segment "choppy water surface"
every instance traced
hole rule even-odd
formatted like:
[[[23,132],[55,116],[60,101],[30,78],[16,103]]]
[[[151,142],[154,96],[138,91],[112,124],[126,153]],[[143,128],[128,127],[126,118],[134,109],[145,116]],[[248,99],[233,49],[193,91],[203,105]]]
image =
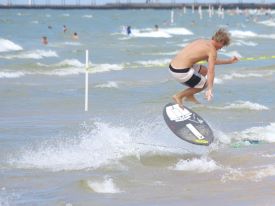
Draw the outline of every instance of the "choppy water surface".
[[[211,18],[205,10],[201,20],[197,12],[178,10],[174,10],[174,22],[170,23],[171,10],[113,10],[107,11],[85,10],[1,10],[0,15],[0,146],[0,205],[148,205],[200,205],[204,204],[225,205],[274,205],[275,155],[274,151],[275,133],[275,109],[274,105],[275,75],[274,43],[275,39],[275,11],[226,11],[223,18],[216,13]],[[170,132],[162,117],[162,108],[182,86],[173,80],[168,71],[167,66],[172,57],[189,42],[198,38],[210,38],[218,27],[226,27],[232,35],[232,45],[219,52],[219,58],[227,58],[235,55],[244,59],[236,64],[217,66],[213,102],[206,102],[201,94],[197,95],[202,105],[188,105],[208,121],[213,129],[216,137],[215,142],[209,147],[199,147],[183,142]],[[89,70],[89,111],[84,113],[85,49],[90,51]],[[127,36],[125,30],[126,25],[132,26],[132,36]],[[49,41],[48,45],[41,44],[41,36],[47,36]],[[71,36],[73,32],[77,32],[80,40],[73,40]],[[63,33],[63,25],[67,25],[68,31]],[[159,31],[154,30],[155,24],[159,25]]]

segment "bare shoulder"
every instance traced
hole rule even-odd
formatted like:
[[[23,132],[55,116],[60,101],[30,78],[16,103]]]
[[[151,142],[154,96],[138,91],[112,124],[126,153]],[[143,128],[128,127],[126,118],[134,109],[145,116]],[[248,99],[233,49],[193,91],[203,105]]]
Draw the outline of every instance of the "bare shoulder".
[[[217,53],[217,51],[213,44],[212,44],[209,42],[207,42],[207,46],[208,48],[209,54],[216,55]]]
[[[208,40],[204,39],[199,39],[194,41],[191,43],[195,46],[197,46],[201,48],[208,49],[206,50],[212,49],[212,45]]]
[[[203,39],[198,39],[192,42],[194,44],[205,45],[207,42],[207,40]]]
[[[188,45],[186,48],[194,50],[193,49],[205,50],[210,49],[206,47],[209,47],[207,41],[203,39],[198,39],[194,41],[189,44]]]

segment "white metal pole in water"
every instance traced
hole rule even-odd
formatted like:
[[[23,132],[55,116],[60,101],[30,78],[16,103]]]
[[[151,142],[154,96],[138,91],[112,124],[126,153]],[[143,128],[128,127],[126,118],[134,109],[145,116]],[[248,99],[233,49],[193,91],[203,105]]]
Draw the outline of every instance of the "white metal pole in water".
[[[86,58],[85,73],[85,111],[88,111],[88,64],[89,56],[89,52],[90,51],[86,50]]]
[[[203,16],[201,4],[198,9],[198,11],[200,19],[203,19]]]
[[[170,23],[173,24],[174,22],[174,12],[175,11],[171,10],[171,14]]]
[[[210,3],[208,9],[209,18],[213,17],[212,16],[212,11]]]

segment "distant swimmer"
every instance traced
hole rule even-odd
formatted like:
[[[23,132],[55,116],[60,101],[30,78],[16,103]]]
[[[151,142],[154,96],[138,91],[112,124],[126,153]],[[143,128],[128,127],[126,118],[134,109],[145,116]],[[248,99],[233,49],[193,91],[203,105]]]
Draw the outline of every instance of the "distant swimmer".
[[[131,30],[131,26],[127,26],[126,33],[127,31],[127,35],[131,35],[132,31]]]
[[[154,27],[156,32],[157,31],[159,30],[159,26],[156,24]]]
[[[74,32],[72,36],[73,41],[74,40],[78,40],[79,38],[78,34],[76,33],[78,32]]]
[[[67,29],[66,25],[63,25],[63,31],[64,33],[67,32],[68,29]]]
[[[215,65],[222,64],[229,64],[237,62],[239,59],[235,56],[229,59],[222,60],[217,58],[217,51],[224,47],[230,45],[230,35],[225,29],[221,28],[214,34],[211,40],[201,39],[196,40],[192,42],[180,51],[176,56],[171,62],[169,66],[170,72],[175,79],[179,82],[190,88],[188,88],[174,95],[173,96],[173,100],[181,107],[183,107],[183,100],[187,100],[191,101],[195,103],[199,103],[193,95],[207,88],[205,93],[205,97],[209,102],[213,96],[213,88],[215,73]],[[208,69],[207,67],[197,63],[201,61],[208,61]]]
[[[49,44],[48,43],[48,38],[45,36],[44,35],[41,39],[41,43],[45,45]]]

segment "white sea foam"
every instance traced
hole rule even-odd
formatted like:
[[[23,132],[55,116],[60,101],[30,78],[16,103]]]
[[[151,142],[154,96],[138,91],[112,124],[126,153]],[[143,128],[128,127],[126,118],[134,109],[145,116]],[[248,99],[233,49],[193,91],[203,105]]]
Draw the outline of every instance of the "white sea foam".
[[[27,16],[27,14],[19,12],[18,11],[17,16]]]
[[[233,37],[234,35],[234,38],[243,38],[256,37],[259,35],[254,32],[250,31],[231,30],[228,32],[230,32]]]
[[[117,82],[111,81],[108,82],[104,84],[99,84],[94,87],[98,88],[118,88],[119,87]]]
[[[131,129],[123,127],[116,127],[109,124],[101,123],[97,122],[91,131],[85,131],[76,137],[62,138],[40,142],[35,145],[24,148],[9,158],[8,163],[12,166],[18,168],[27,168],[48,169],[53,171],[70,170],[95,169],[106,166],[118,168],[125,168],[120,164],[120,159],[124,157],[131,156],[139,159],[141,155],[145,155],[149,153],[171,154],[172,153],[185,154],[188,150],[180,147],[178,142],[185,144],[176,138],[172,140],[164,135],[165,137],[160,140],[153,136],[163,135],[162,125],[157,126],[156,122],[154,121],[153,125],[138,125]],[[174,144],[170,148],[169,144]]]
[[[156,31],[151,28],[147,29],[132,29],[132,32],[131,36],[136,37],[142,37],[159,38],[171,38],[173,34],[174,35],[193,35],[193,32],[185,28],[162,28]],[[122,34],[126,34],[125,29],[124,27]]]
[[[33,20],[35,21],[31,21],[31,23],[35,24],[39,24],[39,21],[37,20]]]
[[[165,32],[160,30],[158,31],[141,31],[137,29],[132,29],[132,33],[131,36],[136,37],[143,37],[158,38],[170,38],[173,37],[169,34]]]
[[[240,73],[232,72],[234,73],[224,75],[220,77],[220,80],[224,81],[225,80],[229,80],[239,78],[239,79],[248,78],[258,78],[272,76],[273,72],[271,71],[269,72],[252,72]]]
[[[0,205],[3,206],[10,206],[9,201],[7,197],[1,197],[0,195]]]
[[[58,55],[55,51],[49,50],[36,50],[32,51],[20,52],[16,54],[6,55],[4,55],[0,56],[0,58],[11,59],[42,59],[48,57],[58,57]]]
[[[261,141],[271,142],[274,143],[275,141],[275,123],[270,123],[269,125],[261,127],[253,127],[245,130],[241,132],[238,132],[234,133],[234,136],[241,139],[262,140]]]
[[[267,20],[258,22],[257,23],[265,25],[271,27],[275,27],[275,21],[272,19]]]
[[[275,39],[275,34],[268,34],[270,35],[266,34],[262,34],[258,36],[261,38],[271,39]]]
[[[138,64],[142,66],[143,67],[155,67],[162,66],[160,67],[167,66],[168,68],[168,65],[171,60],[172,59],[165,58],[167,59],[160,59],[152,60],[140,61],[136,61],[135,64]]]
[[[146,67],[152,68],[157,67],[155,68],[163,67],[167,66],[169,64],[170,60],[171,59],[155,59],[157,60],[137,61],[132,63],[116,64],[93,64],[89,63],[89,72],[92,73],[97,73],[115,71],[120,71],[125,69],[142,68],[148,68]],[[85,72],[85,68],[84,70],[85,65],[78,60],[76,59],[67,59],[58,63],[50,65],[42,64],[43,63],[38,63],[39,66],[55,68],[54,71],[50,71],[50,75],[54,75],[55,74],[60,75],[60,74],[64,75],[68,75],[81,73]]]
[[[253,110],[257,111],[268,110],[269,108],[263,105],[257,103],[253,103],[248,101],[239,101],[232,103],[228,105],[226,105],[222,107],[210,107],[214,109],[227,110],[246,110],[244,109],[249,110]]]
[[[262,38],[275,39],[275,34],[268,34],[270,35],[262,34],[258,34],[254,32],[250,31],[247,31],[233,30],[228,31],[230,32],[233,37],[234,35],[234,38],[244,38],[242,39],[251,38]]]
[[[189,44],[187,43],[182,43],[184,44],[180,44],[176,46],[182,47],[182,48],[187,46]]]
[[[237,41],[232,43],[231,46],[235,45],[240,46],[250,46],[254,47],[258,45],[259,44],[252,41],[237,40]]]
[[[15,51],[23,50],[23,48],[19,45],[18,45],[13,42],[9,40],[0,38],[0,52],[4,52]]]
[[[90,66],[90,72],[95,73],[102,72],[117,71],[126,69],[143,68],[151,68],[168,67],[168,65],[170,61],[170,59],[166,58],[162,59],[149,60],[141,61],[136,61],[131,63],[113,64],[94,64]]]
[[[21,77],[25,75],[24,72],[0,72],[0,78],[17,78]]]
[[[262,157],[270,158],[274,158],[275,156],[275,154],[263,154]]]
[[[223,82],[223,80],[217,77],[215,77],[214,82],[216,84],[222,84]]]
[[[71,42],[64,42],[65,45],[75,46],[79,46],[83,45],[79,42],[75,42],[69,41]]]
[[[81,17],[86,18],[93,18],[93,15],[90,15],[86,14],[88,15],[84,15]]]
[[[64,13],[60,15],[64,17],[69,17],[71,15],[68,13]]]
[[[99,193],[113,193],[111,194],[117,193],[121,193],[121,191],[115,184],[112,178],[108,178],[106,176],[104,181],[96,181],[88,180],[87,183],[88,187],[94,191],[94,192]]]
[[[58,66],[56,67],[64,67],[68,66],[81,67],[83,68],[85,65],[78,60],[76,59],[66,59],[58,63],[53,65],[54,67]]]
[[[226,173],[222,176],[221,180],[222,182],[235,181],[251,181],[258,182],[267,177],[274,176],[275,176],[275,166],[273,165],[265,165],[267,166],[263,166],[250,169],[246,169],[246,170],[238,168],[239,169],[228,169]]]
[[[85,71],[85,64],[81,63],[79,60],[75,59],[66,59],[62,61],[54,64],[49,65],[45,64],[39,63],[36,64],[42,67],[54,68],[52,69],[54,70],[46,71],[42,71],[40,72],[41,74],[52,75],[64,76],[69,75],[74,75],[82,73],[86,72]],[[97,73],[113,71],[117,71],[122,70],[125,68],[123,65],[115,64],[93,64],[89,63],[89,72],[92,73]]]
[[[5,187],[1,187],[0,190],[0,206],[9,206],[14,205],[15,200],[23,199],[22,198],[22,192],[21,194],[16,191],[10,189],[8,185],[7,184],[7,188]]]
[[[169,34],[174,35],[193,35],[193,32],[185,28],[162,28],[161,31],[163,31]]]
[[[96,64],[92,65],[92,66],[90,70],[91,73],[98,73],[102,72],[117,71],[125,69],[123,68],[125,67],[121,64]]]
[[[132,38],[130,36],[127,36],[118,38],[120,40],[128,40]]]
[[[68,67],[70,68],[57,69],[53,69],[55,70],[42,72],[40,74],[57,76],[61,76],[76,75],[80,74],[85,72],[86,71],[82,68]]]
[[[212,171],[221,169],[221,168],[214,160],[208,159],[204,157],[200,157],[202,158],[196,158],[189,160],[180,160],[174,167],[170,167],[170,169],[174,170],[189,171],[194,171],[199,173],[212,172]]]
[[[49,65],[40,63],[37,63],[38,66],[42,67],[53,68],[53,70],[49,70],[41,71],[38,72],[39,74],[50,75],[64,76],[71,75],[75,75],[86,72],[85,71],[85,65],[78,60],[76,59],[66,59],[62,61],[54,64]],[[37,71],[36,72],[37,74]]]
[[[235,103],[232,103],[229,105],[222,107],[225,109],[239,109],[244,110],[242,109],[255,110],[259,111],[264,110],[268,110],[269,108],[263,105],[257,103],[253,103],[248,101],[239,101]]]
[[[214,141],[214,143],[213,143],[209,146],[211,150],[212,151],[216,151],[220,149],[220,143],[224,144],[226,145],[231,143],[231,141],[232,137],[228,134],[224,132],[219,130],[220,129],[216,129],[213,125],[213,131],[215,131],[215,135],[214,135],[218,141]]]
[[[174,51],[170,52],[159,52],[149,53],[151,55],[168,56],[175,55],[179,52],[177,51]],[[145,54],[143,55],[148,55],[148,53],[143,53]]]
[[[77,67],[84,67],[84,64],[79,61],[80,60],[74,59],[66,59],[62,61],[55,64],[50,65],[46,64],[43,64],[38,62],[37,64],[38,66],[47,67],[59,68],[60,67],[72,67],[70,66]]]
[[[35,149],[27,148],[21,155],[16,158],[11,158],[9,162],[16,167],[23,168],[31,168],[50,169],[55,171],[66,170],[74,170],[90,168],[97,168],[105,165],[109,163],[115,164],[116,161],[123,156],[132,153],[130,144],[131,138],[129,132],[124,128],[113,128],[108,125],[99,123],[97,126],[98,130],[94,130],[90,133],[82,135],[78,138],[71,138],[68,140],[61,140],[57,143],[51,142],[43,142]]]
[[[221,181],[225,183],[226,182],[230,181],[234,181],[242,179],[244,176],[244,175],[240,168],[235,169],[233,168],[228,168],[224,175],[221,177]]]
[[[255,172],[255,181],[260,181],[264,178],[271,176],[275,176],[275,166],[273,165],[269,165],[263,168],[259,169],[258,168]]]

